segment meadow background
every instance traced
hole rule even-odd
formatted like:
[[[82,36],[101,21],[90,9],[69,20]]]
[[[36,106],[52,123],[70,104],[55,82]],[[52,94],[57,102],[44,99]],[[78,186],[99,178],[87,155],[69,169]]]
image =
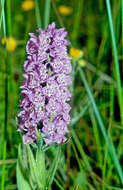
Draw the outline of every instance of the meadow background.
[[[62,154],[54,180],[52,189],[87,190],[119,190],[123,189],[123,102],[123,91],[122,87],[123,73],[123,0],[57,0],[24,0],[1,0],[0,5],[0,190],[13,190],[17,189],[16,180],[16,163],[18,151],[18,146],[21,142],[20,134],[17,131],[16,117],[19,110],[20,90],[20,86],[23,80],[23,64],[26,57],[26,53],[25,48],[29,32],[35,32],[39,27],[46,28],[49,23],[55,21],[58,28],[65,27],[68,32],[68,38],[71,43],[68,52],[72,58],[72,62],[73,72],[72,70],[73,83],[70,89],[72,93],[71,110],[72,121],[69,127],[70,131],[68,142],[62,145]],[[46,162],[47,166],[52,163],[55,153],[55,146],[52,149],[46,152]]]

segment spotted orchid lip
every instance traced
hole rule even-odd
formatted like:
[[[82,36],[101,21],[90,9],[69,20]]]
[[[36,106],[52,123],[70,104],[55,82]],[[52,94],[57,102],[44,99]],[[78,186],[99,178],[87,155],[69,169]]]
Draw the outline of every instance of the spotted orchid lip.
[[[21,94],[23,94],[21,104],[21,110],[18,115],[19,119],[18,125],[20,130],[19,131],[23,133],[23,143],[28,144],[34,143],[37,139],[37,135],[36,130],[37,129],[39,133],[44,133],[44,141],[46,144],[50,144],[54,142],[58,144],[64,143],[68,139],[64,136],[70,131],[66,128],[71,119],[69,114],[70,106],[67,101],[69,101],[71,97],[68,87],[72,82],[72,78],[68,75],[72,69],[70,61],[71,60],[67,53],[67,47],[69,43],[65,38],[67,34],[64,28],[60,29],[56,29],[55,22],[51,23],[46,30],[38,29],[38,36],[32,33],[31,34],[26,46],[27,55],[27,59],[24,64],[24,73],[25,79],[21,88]]]

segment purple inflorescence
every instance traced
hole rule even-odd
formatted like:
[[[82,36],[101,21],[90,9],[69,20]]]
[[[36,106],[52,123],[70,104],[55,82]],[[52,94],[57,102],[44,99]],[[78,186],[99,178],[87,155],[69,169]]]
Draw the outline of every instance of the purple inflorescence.
[[[22,92],[21,90],[22,99],[20,104],[21,110],[18,115],[19,127],[19,131],[23,131],[23,142],[26,144],[30,144],[36,141],[37,137],[36,132],[36,127],[39,132],[45,134],[44,138],[45,144],[50,144],[54,142],[60,144],[66,141],[65,134],[69,132],[67,126],[70,121],[70,117],[69,112],[71,108],[69,104],[66,102],[70,100],[71,95],[68,88],[72,81],[71,77],[67,75],[71,72],[72,68],[71,67],[70,58],[67,54],[67,50],[66,46],[70,44],[65,38],[67,34],[64,30],[64,28],[56,29],[55,23],[51,23],[46,30],[38,29],[38,36],[32,33],[29,34],[30,38],[27,43],[26,50],[28,55],[27,59],[24,64],[24,69],[25,73],[24,76],[25,80],[21,86]]]

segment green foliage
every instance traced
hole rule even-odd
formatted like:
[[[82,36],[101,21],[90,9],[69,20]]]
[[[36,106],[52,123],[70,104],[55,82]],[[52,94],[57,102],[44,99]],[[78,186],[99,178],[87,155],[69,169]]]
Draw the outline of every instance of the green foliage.
[[[14,1],[10,0],[1,0],[0,3],[0,93],[0,183],[0,190],[16,190],[18,185],[19,190],[27,189],[32,190],[37,188],[36,185],[40,188],[46,184],[49,189],[92,190],[121,190],[123,181],[123,107],[122,93],[123,69],[123,1],[95,0],[96,1],[84,0],[72,0],[68,1],[64,0],[35,0],[35,6],[32,10],[26,11],[22,9],[21,5],[24,0],[18,0]],[[71,87],[72,97],[71,104],[72,108],[71,112],[72,120],[70,127],[70,132],[67,143],[59,147],[53,145],[50,149],[44,148],[45,152],[45,160],[39,149],[36,151],[35,147],[29,146],[19,146],[21,139],[17,130],[16,116],[19,110],[18,106],[20,98],[20,86],[22,82],[23,64],[26,58],[25,47],[28,37],[28,32],[33,32],[40,26],[44,28],[52,21],[56,21],[57,27],[65,26],[68,32],[69,38],[71,43],[70,47],[78,48],[82,50],[84,54],[82,58],[85,62],[84,67],[80,69],[78,61],[72,60],[73,72],[72,71],[73,83]],[[7,51],[6,46],[1,43],[1,39],[11,36],[15,38],[17,45],[16,49],[12,52]],[[59,12],[59,7],[62,5],[72,8],[72,12],[68,15],[64,15]],[[17,167],[15,161],[17,158],[17,150],[18,154]],[[15,178],[17,174],[17,183]],[[41,170],[38,169],[39,164]],[[43,171],[44,175],[40,172]]]
[[[29,184],[27,180],[25,180],[24,176],[22,174],[20,166],[18,162],[17,163],[16,171],[17,175],[17,186],[19,190],[23,190],[25,188],[27,190],[31,190],[32,189]]]
[[[32,189],[43,190],[45,187],[46,174],[45,169],[45,160],[44,153],[39,149],[41,148],[36,148],[36,154],[34,158],[34,154],[31,149],[29,145],[24,145],[22,150],[21,146],[19,146],[18,153],[18,158],[16,171],[17,177],[17,186],[19,190],[20,190],[24,187],[23,185],[24,183],[27,187],[27,190],[30,189],[30,190]]]
[[[61,149],[59,146],[57,149],[57,152],[54,153],[56,154],[54,159],[47,173],[47,178],[46,182],[47,180],[47,185],[45,186],[50,187],[53,182],[54,177],[56,172],[56,170],[58,166],[61,155]]]

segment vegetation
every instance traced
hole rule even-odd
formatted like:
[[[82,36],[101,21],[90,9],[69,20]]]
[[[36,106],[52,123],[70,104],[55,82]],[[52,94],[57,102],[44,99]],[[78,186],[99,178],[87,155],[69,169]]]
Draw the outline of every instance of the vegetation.
[[[72,93],[71,110],[72,121],[69,127],[70,131],[67,142],[61,146],[61,157],[51,189],[88,190],[121,190],[123,187],[123,87],[122,83],[123,79],[123,0],[68,0],[24,0],[26,1],[18,0],[14,1],[10,0],[1,0],[0,5],[0,96],[0,185],[0,190],[13,190],[17,189],[16,178],[16,164],[19,144],[22,142],[20,135],[17,131],[17,126],[16,117],[19,110],[20,90],[20,86],[23,80],[23,66],[26,55],[25,47],[28,39],[28,33],[33,32],[40,27],[46,28],[49,23],[55,21],[58,28],[65,27],[68,32],[68,39],[71,43],[68,51],[72,59],[72,71],[73,83],[70,89]],[[50,166],[56,153],[56,146],[46,151],[46,167]]]

